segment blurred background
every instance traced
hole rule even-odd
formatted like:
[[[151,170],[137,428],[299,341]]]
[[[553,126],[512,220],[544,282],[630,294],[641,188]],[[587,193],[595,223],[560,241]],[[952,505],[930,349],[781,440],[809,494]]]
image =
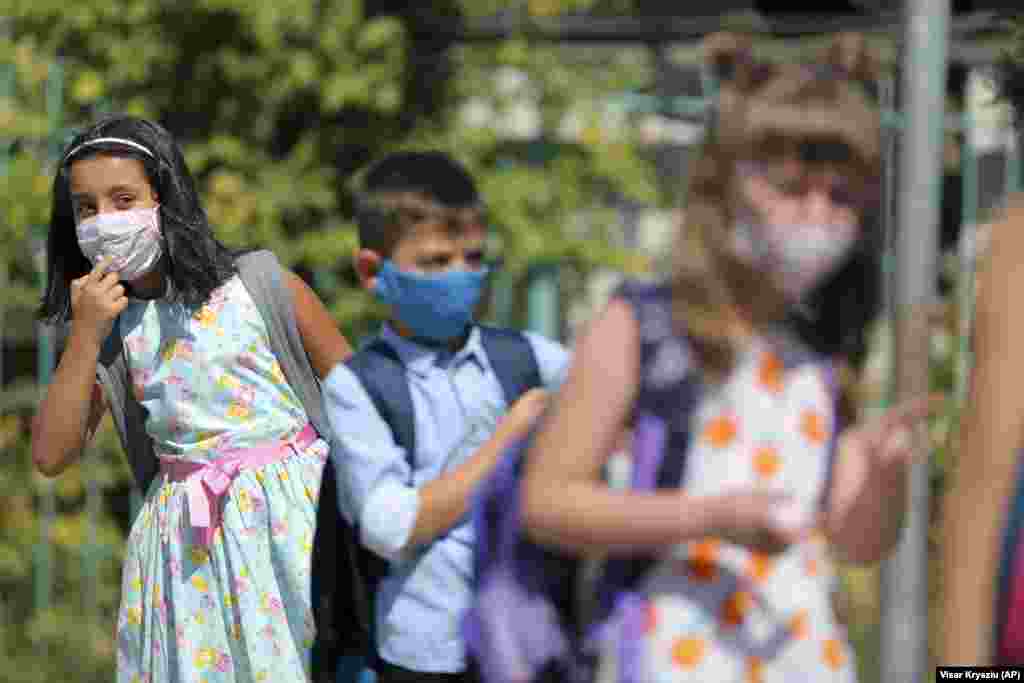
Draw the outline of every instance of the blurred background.
[[[814,54],[836,29],[865,31],[886,66],[880,87],[887,108],[886,145],[891,160],[905,122],[897,112],[902,26],[899,2],[818,2],[816,15],[789,13],[787,3],[722,0],[696,14],[673,13],[654,0],[445,0],[413,3],[390,0],[32,0],[0,0],[0,681],[111,681],[121,553],[134,506],[130,475],[113,430],[107,424],[80,464],[53,482],[34,473],[29,454],[30,417],[54,366],[52,337],[34,321],[44,275],[41,254],[55,160],[76,129],[104,112],[126,112],[158,120],[177,136],[203,192],[211,222],[227,244],[270,248],[314,287],[353,342],[377,327],[380,311],[358,287],[349,260],[356,241],[351,216],[353,183],[367,163],[390,150],[435,147],[455,155],[473,171],[487,201],[496,252],[504,258],[488,313],[493,320],[540,331],[569,343],[623,275],[656,275],[669,257],[689,159],[701,137],[706,107],[715,95],[696,46],[702,35],[725,28],[756,33],[756,51],[779,59]],[[1007,107],[997,96],[997,65],[1024,56],[1024,24],[1012,15],[1012,2],[953,2],[950,29],[946,137],[941,217],[942,267],[936,282],[942,304],[931,339],[931,383],[935,389],[961,392],[969,356],[963,332],[969,320],[975,239],[990,211],[1020,184],[1019,143]],[[857,648],[865,682],[878,680],[879,567],[844,568],[839,605]],[[879,320],[860,397],[863,412],[878,411],[889,401],[893,359],[889,315]],[[956,459],[947,445],[955,411],[933,421],[932,508],[940,506],[944,477]],[[896,177],[887,165],[885,226],[891,233]],[[933,571],[928,590],[938,597],[942,580]],[[941,619],[941,604],[933,599],[932,620]]]

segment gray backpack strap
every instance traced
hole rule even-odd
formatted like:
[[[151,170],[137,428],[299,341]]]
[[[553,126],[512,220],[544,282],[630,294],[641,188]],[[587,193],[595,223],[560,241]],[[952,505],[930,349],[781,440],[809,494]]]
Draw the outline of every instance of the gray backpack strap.
[[[261,250],[246,253],[238,257],[237,264],[240,278],[260,312],[267,328],[271,349],[275,355],[286,379],[302,403],[311,422],[321,436],[330,441],[331,431],[324,414],[322,394],[318,380],[312,368],[297,326],[292,295],[284,279],[285,271],[275,255],[271,251]]]
[[[260,312],[267,328],[271,349],[276,356],[286,378],[303,404],[309,418],[320,435],[329,438],[329,426],[325,419],[319,384],[311,367],[299,334],[292,304],[293,299],[282,278],[283,270],[275,255],[267,251],[255,251],[240,256],[238,260],[239,276]],[[113,330],[104,344],[97,370],[97,376],[105,390],[115,427],[140,490],[145,493],[158,471],[158,463],[152,441],[145,429],[146,410],[135,398],[129,374],[119,325],[115,322]]]
[[[145,409],[135,398],[125,356],[119,321],[115,321],[112,332],[104,343],[97,368],[97,377],[104,388],[115,427],[139,490],[144,494],[157,474],[158,464],[152,440],[145,429],[147,414]]]

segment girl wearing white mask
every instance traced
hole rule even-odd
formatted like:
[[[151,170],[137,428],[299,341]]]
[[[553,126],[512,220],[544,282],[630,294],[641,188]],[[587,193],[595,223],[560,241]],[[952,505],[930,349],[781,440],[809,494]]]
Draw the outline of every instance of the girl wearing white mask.
[[[102,352],[111,339],[119,340],[135,399],[145,409],[136,413],[160,463],[128,538],[117,628],[118,681],[192,681],[198,672],[217,681],[306,680],[314,635],[310,607],[310,547],[314,530],[316,497],[328,449],[270,347],[268,327],[239,274],[238,257],[214,237],[181,153],[170,134],[154,122],[117,115],[96,123],[70,143],[56,175],[48,249],[48,283],[41,314],[50,321],[69,324],[66,345],[36,420],[32,452],[37,468],[48,477],[60,474],[79,457],[112,399],[98,379]],[[282,285],[291,296],[295,321],[312,370],[321,378],[351,350],[317,296],[296,275],[284,270]]]
[[[526,458],[523,518],[533,538],[571,550],[638,554],[655,558],[633,587],[643,599],[643,615],[610,622],[599,668],[601,680],[740,683],[855,680],[855,660],[829,600],[833,581],[826,546],[848,561],[869,563],[880,559],[896,544],[904,515],[907,466],[916,452],[906,434],[929,410],[928,398],[895,408],[877,423],[839,430],[842,406],[832,381],[836,368],[856,366],[864,345],[864,330],[879,305],[879,237],[870,216],[877,205],[880,170],[879,112],[861,81],[871,64],[858,36],[839,37],[820,66],[758,64],[740,41],[715,38],[709,39],[711,61],[722,79],[720,101],[700,156],[695,160],[671,280],[657,285],[627,284],[579,338],[569,376]],[[694,409],[679,405],[679,419],[659,422],[666,431],[663,467],[686,459],[671,487],[652,492],[613,491],[599,478],[603,465],[634,418],[651,425],[650,401],[670,401],[690,379],[702,387]],[[635,601],[623,601],[608,608],[635,610]]]

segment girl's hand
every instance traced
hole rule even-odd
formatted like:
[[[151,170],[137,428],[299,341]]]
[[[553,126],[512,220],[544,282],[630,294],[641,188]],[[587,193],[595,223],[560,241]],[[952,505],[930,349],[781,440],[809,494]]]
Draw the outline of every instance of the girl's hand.
[[[927,396],[909,399],[891,408],[878,418],[865,423],[857,423],[848,428],[840,435],[838,443],[838,458],[861,458],[867,465],[870,478],[887,478],[903,471],[903,467],[927,455],[927,449],[923,448],[914,435],[920,432],[921,422],[945,400],[941,393]]]
[[[120,283],[118,272],[104,272],[110,261],[109,257],[97,263],[93,270],[84,276],[71,282],[71,301],[73,330],[78,334],[86,335],[99,346],[111,332],[114,320],[129,305],[124,288]]]
[[[781,492],[759,491],[752,490],[721,495],[713,499],[714,535],[734,544],[768,554],[774,554],[784,551],[791,545],[808,537],[818,523],[817,516],[809,511],[796,499]]]

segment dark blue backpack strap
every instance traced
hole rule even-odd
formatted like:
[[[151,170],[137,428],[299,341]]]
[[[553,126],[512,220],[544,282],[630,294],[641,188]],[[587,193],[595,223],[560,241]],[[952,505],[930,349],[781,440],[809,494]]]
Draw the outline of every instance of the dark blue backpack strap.
[[[643,422],[648,428],[640,431],[649,432],[654,421],[661,423],[664,433],[658,437],[663,440],[662,447],[652,454],[658,459],[654,462],[642,463],[634,478],[633,487],[641,489],[679,487],[683,482],[685,471],[685,457],[690,440],[689,417],[696,408],[701,392],[700,372],[694,372],[695,364],[688,340],[678,332],[673,319],[671,288],[667,283],[627,281],[616,290],[614,296],[630,304],[639,329],[640,360],[640,380],[634,407],[634,423]],[[637,435],[649,440],[650,433]]]
[[[673,323],[670,286],[665,283],[645,283],[626,281],[613,295],[629,304],[638,323],[640,347],[640,381],[634,408],[633,472],[632,489],[678,488],[684,482],[686,458],[690,440],[689,418],[697,406],[701,393],[700,373],[696,372],[691,350],[685,337],[679,334]],[[657,562],[652,556],[632,556],[609,560],[600,587],[601,610],[614,610],[616,602]]]
[[[542,386],[543,382],[538,363],[531,344],[525,335],[519,331],[479,325],[482,345],[502,388],[508,406],[512,405],[517,399],[531,389]]]
[[[397,353],[391,346],[378,337],[360,349],[345,362],[360,381],[381,417],[390,427],[396,443],[405,450],[406,457],[411,469],[414,463],[415,443],[415,415],[405,367]],[[375,598],[379,582],[389,571],[389,563],[361,545],[358,526],[350,526],[341,516],[335,515],[334,522],[349,541],[341,546],[346,555],[337,557],[339,565],[351,581],[345,595],[347,601],[339,601],[338,611],[346,607],[357,615],[365,634],[367,655],[372,666],[378,656],[375,645]]]
[[[369,395],[382,419],[391,427],[396,443],[405,450],[408,462],[412,467],[415,450],[415,418],[411,394],[404,365],[395,350],[380,338],[376,338],[345,361],[349,368],[357,377]]]

